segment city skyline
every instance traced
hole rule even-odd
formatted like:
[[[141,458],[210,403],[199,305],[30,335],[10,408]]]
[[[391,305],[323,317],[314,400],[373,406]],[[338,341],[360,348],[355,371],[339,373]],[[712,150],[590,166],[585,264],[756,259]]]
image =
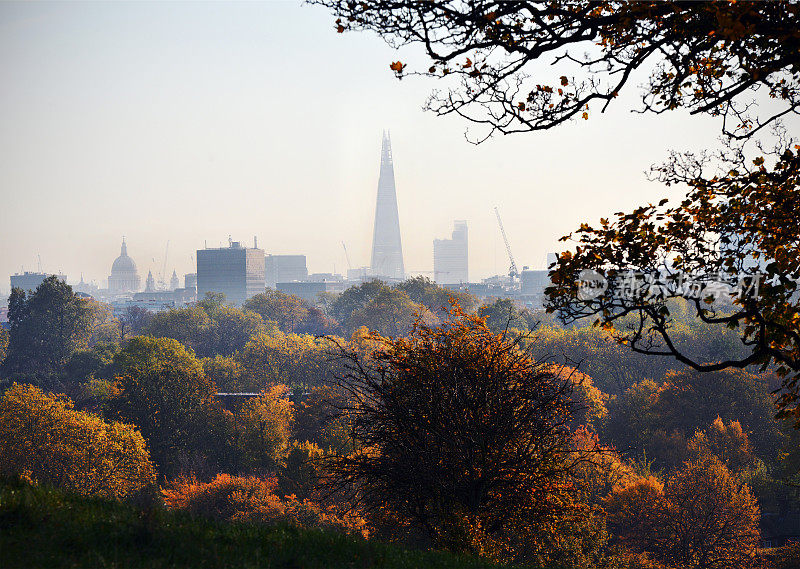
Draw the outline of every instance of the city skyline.
[[[377,179],[377,140],[382,129],[392,129],[394,152],[403,159],[397,174],[398,205],[407,274],[419,274],[433,270],[432,240],[448,233],[455,218],[470,223],[470,280],[506,273],[508,262],[492,209],[499,205],[518,264],[543,269],[545,253],[558,249],[558,237],[611,212],[654,201],[665,193],[662,186],[647,182],[642,170],[666,158],[668,148],[693,150],[712,144],[717,135],[708,118],[677,115],[652,138],[653,117],[628,114],[624,105],[550,133],[496,138],[476,147],[464,139],[465,123],[435,116],[420,109],[433,85],[424,81],[396,80],[388,65],[399,58],[412,63],[420,59],[413,50],[396,52],[371,35],[332,34],[332,19],[325,10],[288,3],[185,6],[180,4],[1,4],[0,17],[0,180],[4,203],[0,235],[0,290],[7,292],[9,274],[41,268],[103,285],[124,234],[141,276],[160,273],[169,240],[168,272],[193,273],[195,250],[235,240],[251,242],[254,235],[268,254],[306,254],[309,272],[346,272],[347,262],[340,242],[345,241],[354,266],[369,265]]]

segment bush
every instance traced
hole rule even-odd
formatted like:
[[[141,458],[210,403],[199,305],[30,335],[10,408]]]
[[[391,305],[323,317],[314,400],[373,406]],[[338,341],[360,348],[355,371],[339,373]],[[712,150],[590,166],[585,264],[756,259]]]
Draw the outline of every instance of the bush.
[[[192,477],[178,478],[161,491],[165,500],[170,507],[187,511],[195,515],[220,520],[264,523],[272,525],[282,523],[303,527],[319,527],[338,530],[347,533],[359,532],[366,536],[365,523],[359,518],[351,515],[339,516],[331,510],[325,510],[309,500],[299,500],[293,495],[287,496],[282,500],[275,494],[278,484],[277,478],[239,477],[219,473],[210,483],[203,483]]]
[[[85,494],[94,494],[112,498],[130,498],[146,492],[155,484],[155,474],[143,437],[132,425],[116,422],[109,423],[90,413],[74,410],[72,402],[66,397],[47,394],[34,386],[15,384],[0,398],[0,474],[30,477],[38,482],[72,490]]]

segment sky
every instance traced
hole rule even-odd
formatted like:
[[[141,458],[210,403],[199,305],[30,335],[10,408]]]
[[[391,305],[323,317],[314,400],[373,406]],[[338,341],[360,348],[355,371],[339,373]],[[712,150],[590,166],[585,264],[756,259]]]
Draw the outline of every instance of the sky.
[[[393,60],[424,64],[416,48],[396,52],[373,33],[334,33],[334,18],[324,9],[292,1],[263,3],[119,2],[0,3],[0,291],[9,291],[9,274],[38,268],[67,274],[69,282],[94,281],[104,287],[124,234],[140,273],[193,273],[195,250],[238,240],[274,254],[306,254],[310,272],[346,272],[345,243],[354,267],[369,264],[382,129],[391,131],[406,271],[433,276],[432,239],[449,237],[455,219],[469,222],[470,280],[507,272],[508,262],[493,210],[498,206],[518,265],[544,269],[546,252],[564,249],[557,239],[581,224],[681,193],[647,180],[644,171],[667,158],[668,150],[698,150],[716,145],[720,125],[712,119],[676,112],[660,117],[632,113],[637,94],[622,95],[613,109],[550,131],[496,137],[476,147],[464,138],[469,125],[456,117],[437,117],[421,109],[435,83],[422,77],[397,80],[388,67]]]

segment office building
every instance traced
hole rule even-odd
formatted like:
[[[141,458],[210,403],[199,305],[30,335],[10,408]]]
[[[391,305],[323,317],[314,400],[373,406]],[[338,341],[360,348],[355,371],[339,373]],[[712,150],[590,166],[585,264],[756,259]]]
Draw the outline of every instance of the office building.
[[[184,289],[190,289],[196,291],[197,287],[197,273],[189,273],[184,275]]]
[[[56,276],[61,281],[66,282],[66,276],[61,274],[57,275],[39,272],[32,272],[26,271],[22,273],[9,276],[11,288],[19,288],[28,292],[32,292],[36,290],[41,283],[47,278],[51,276]]]
[[[209,292],[224,294],[229,304],[240,306],[248,299],[257,294],[264,292],[265,274],[265,257],[263,249],[243,247],[241,243],[231,241],[228,248],[209,248],[197,251],[197,297],[201,299]]]
[[[267,255],[265,261],[265,269],[266,287],[275,288],[277,283],[281,282],[304,281],[308,278],[308,273],[305,255]]]
[[[434,281],[443,285],[448,285],[468,283],[468,230],[466,221],[455,220],[451,239],[435,239],[433,243],[434,255]]]

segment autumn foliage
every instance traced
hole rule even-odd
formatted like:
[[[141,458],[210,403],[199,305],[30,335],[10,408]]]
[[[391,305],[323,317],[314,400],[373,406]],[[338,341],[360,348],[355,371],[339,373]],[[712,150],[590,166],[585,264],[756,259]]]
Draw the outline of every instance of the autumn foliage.
[[[743,569],[754,565],[759,533],[759,508],[747,485],[738,481],[716,456],[706,456],[696,461],[686,463],[683,469],[664,484],[653,477],[643,478],[618,486],[607,499],[605,504],[612,526],[623,542],[635,550],[643,551],[675,567],[705,569]]]
[[[329,455],[326,462],[334,489],[348,493],[352,502],[364,508],[379,525],[404,526],[410,533],[419,532],[440,547],[476,552],[498,558],[521,557],[540,546],[537,534],[551,521],[575,514],[569,475],[576,459],[569,439],[574,405],[570,398],[572,383],[534,361],[515,341],[491,331],[482,318],[464,313],[454,304],[446,324],[434,328],[420,323],[409,337],[396,339],[373,335],[373,340],[382,346],[367,359],[346,349],[342,354],[348,373],[340,379],[339,389],[351,397],[341,408],[362,448],[349,454]]]
[[[85,494],[93,494],[115,498],[129,498],[151,488],[155,482],[155,473],[143,437],[133,425],[117,422],[107,422],[95,415],[75,410],[71,401],[65,397],[47,394],[34,386],[15,384],[0,398],[0,474],[25,476],[38,482],[76,491]]]
[[[364,521],[353,515],[339,515],[331,509],[325,509],[308,500],[300,500],[294,495],[286,496],[282,499],[277,496],[278,480],[274,478],[240,477],[220,473],[211,482],[203,483],[192,477],[178,478],[161,491],[169,507],[184,510],[196,515],[221,520],[274,524],[285,523],[306,527],[322,527],[350,533],[357,532],[367,536]]]

